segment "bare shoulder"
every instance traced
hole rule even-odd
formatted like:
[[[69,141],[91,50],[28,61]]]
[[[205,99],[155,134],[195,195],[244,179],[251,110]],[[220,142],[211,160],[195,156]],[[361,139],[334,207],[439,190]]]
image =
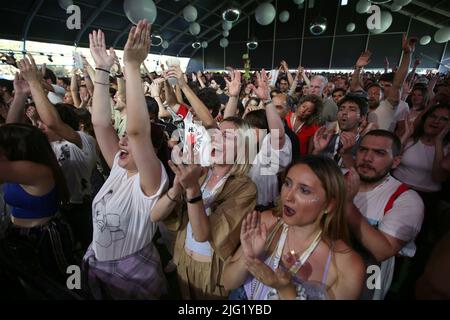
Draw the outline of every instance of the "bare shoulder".
[[[363,289],[365,274],[365,265],[363,259],[358,254],[342,241],[336,241],[334,251],[337,270],[338,281],[333,285],[332,291],[335,298],[339,300],[343,299],[348,300],[359,299]]]
[[[335,241],[333,249],[335,256],[337,266],[339,270],[345,270],[348,268],[352,268],[356,273],[357,271],[364,272],[365,266],[364,262],[360,255],[342,240],[337,240],[339,241]]]

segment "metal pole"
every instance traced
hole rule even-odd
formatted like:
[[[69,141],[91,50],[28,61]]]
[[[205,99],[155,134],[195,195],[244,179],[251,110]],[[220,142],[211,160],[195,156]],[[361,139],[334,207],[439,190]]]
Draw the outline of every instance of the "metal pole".
[[[274,68],[274,61],[275,47],[276,31],[277,21],[277,17],[275,17],[274,22],[273,40],[272,56],[272,60],[271,69],[272,71]],[[277,0],[275,2],[275,8],[277,12],[278,10],[277,4],[278,0]]]
[[[330,58],[329,63],[329,68],[330,70],[332,66],[332,62],[334,50],[335,39],[338,22],[340,9],[340,5],[341,5],[340,1],[338,1],[336,17],[335,25],[333,34],[331,50]]]
[[[301,67],[302,63],[303,51],[303,47],[305,35],[306,19],[307,7],[308,6],[304,5],[304,10],[305,10],[304,14],[303,27],[301,43],[301,48],[299,64]]]

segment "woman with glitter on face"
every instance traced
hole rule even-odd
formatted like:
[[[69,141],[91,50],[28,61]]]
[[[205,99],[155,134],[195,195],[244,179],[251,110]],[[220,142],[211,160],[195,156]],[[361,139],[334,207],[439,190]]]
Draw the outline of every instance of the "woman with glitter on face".
[[[279,299],[357,299],[361,292],[365,274],[363,260],[348,246],[348,235],[344,212],[345,195],[344,178],[336,165],[332,160],[316,156],[307,156],[291,165],[286,171],[277,212],[268,211],[249,214],[243,223],[241,231],[241,246],[226,267],[224,271],[224,283],[230,290],[235,289],[230,295],[230,299],[251,299],[256,300]]]

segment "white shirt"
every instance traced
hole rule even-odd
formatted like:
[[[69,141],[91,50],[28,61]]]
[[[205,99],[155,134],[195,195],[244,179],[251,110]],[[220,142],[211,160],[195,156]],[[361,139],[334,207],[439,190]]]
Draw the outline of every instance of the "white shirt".
[[[147,245],[152,239],[156,230],[156,224],[151,222],[150,217],[150,212],[168,185],[168,176],[161,162],[161,181],[159,189],[153,196],[146,196],[143,192],[140,185],[140,175],[136,174],[128,178],[126,169],[122,168],[118,165],[119,153],[116,153],[110,175],[94,199],[92,204],[93,224],[93,237],[92,248],[95,254],[96,259],[100,261],[105,261],[116,260],[137,252]]]
[[[388,131],[394,132],[397,122],[401,120],[406,118],[406,117],[409,112],[409,106],[403,101],[398,102],[400,103],[394,108],[386,98],[385,100],[381,101],[378,107],[373,111],[372,111],[370,115],[373,122],[378,125],[379,129],[390,130]]]
[[[207,167],[211,165],[211,138],[206,129],[201,123],[200,121],[194,121],[193,115],[190,111],[186,116],[184,120],[185,126],[184,132],[184,136],[183,155],[189,155],[189,142],[193,142],[194,146],[195,162],[203,167]]]
[[[76,204],[83,203],[84,196],[91,196],[91,183],[90,183],[92,171],[96,165],[97,158],[96,145],[95,139],[89,135],[81,131],[77,131],[80,137],[82,144],[81,150],[77,145],[65,140],[51,142],[51,145],[64,174],[71,197],[69,202]]]
[[[54,90],[54,92],[49,91],[47,96],[48,96],[49,101],[53,104],[62,103],[64,102],[65,89],[62,87],[57,85],[51,84]]]
[[[271,145],[270,132],[264,138],[259,151],[254,160],[248,175],[256,185],[258,192],[257,205],[263,205],[265,206],[273,202],[274,203],[279,194],[278,189],[278,183],[277,174],[287,167],[290,163],[292,159],[292,145],[289,138],[285,133],[285,142],[283,147],[279,150],[274,149]]]
[[[399,252],[403,255],[412,257],[415,253],[415,246],[413,241],[419,232],[422,224],[424,213],[424,207],[423,202],[419,195],[413,190],[409,190],[404,192],[395,200],[391,209],[384,214],[384,210],[389,200],[402,183],[389,175],[385,181],[372,190],[367,192],[360,192],[355,196],[354,203],[361,213],[372,226],[378,225],[378,230],[407,243]],[[394,269],[395,256],[387,259],[381,263],[381,289],[375,291],[374,298],[383,299],[390,287],[392,280]]]
[[[435,154],[435,145],[429,146],[424,144],[419,140],[414,145],[412,140],[406,144],[400,165],[393,171],[393,175],[399,180],[417,189],[432,192],[441,191],[441,183],[437,182],[432,179],[432,171]],[[448,148],[444,147],[444,155],[448,154]]]

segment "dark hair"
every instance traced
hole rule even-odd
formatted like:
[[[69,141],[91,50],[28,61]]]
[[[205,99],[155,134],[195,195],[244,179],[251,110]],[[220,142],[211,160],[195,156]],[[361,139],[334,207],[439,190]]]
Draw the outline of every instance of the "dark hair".
[[[277,79],[276,86],[279,87],[281,81],[283,80],[287,82],[289,86],[289,82],[287,77],[285,76],[281,76]]]
[[[440,109],[445,109],[449,111],[450,113],[450,105],[448,104],[438,104],[429,108],[422,116],[419,123],[416,127],[412,136],[415,145],[424,134],[424,126],[427,119],[435,110]],[[444,142],[447,143],[450,141],[450,133],[448,133],[444,138]]]
[[[374,82],[374,83],[369,84],[366,89],[365,91],[368,91],[370,88],[375,87],[379,88],[382,92],[383,89],[382,86],[378,83]]]
[[[223,77],[224,76],[218,75],[213,75],[212,79],[210,80],[213,80],[219,85],[221,90],[224,90],[226,86],[226,83]]]
[[[154,98],[149,96],[145,96],[145,98],[147,109],[151,120],[152,119],[157,119],[158,117],[159,111],[159,107],[157,102]]]
[[[205,105],[211,112],[212,117],[214,118],[218,115],[221,105],[220,101],[217,94],[214,89],[210,88],[203,88],[196,93],[198,97]]]
[[[380,81],[384,81],[392,83],[394,78],[395,73],[391,72],[387,73],[385,73],[380,76],[379,81],[380,83]]]
[[[79,122],[78,129],[82,124],[84,127],[84,132],[86,132],[90,135],[95,138],[95,133],[93,127],[91,116],[91,114],[87,109],[83,108],[76,108],[74,110],[79,120]]]
[[[70,82],[71,80],[67,77],[59,77],[58,79],[62,81],[66,86],[70,86]]]
[[[54,105],[62,121],[76,131],[80,130],[79,129],[79,118],[76,112],[75,113],[75,108],[73,105],[64,103],[58,103]]]
[[[245,117],[245,122],[246,120],[249,125],[249,126],[253,128],[269,130],[269,128],[266,115],[266,111],[263,109],[259,109],[247,113]]]
[[[5,79],[0,79],[0,88],[6,88],[6,91],[11,94],[12,94],[13,90],[14,90],[13,81]]]
[[[54,152],[49,143],[46,135],[36,127],[26,124],[11,123],[0,127],[0,146],[4,152],[4,154],[9,161],[19,161],[24,160],[42,164],[50,168],[52,172],[56,187],[58,191],[58,198],[63,206],[68,204],[70,196],[62,170],[58,163]]]
[[[47,68],[45,70],[45,74],[43,78],[46,79],[44,80],[50,79],[52,84],[56,84],[56,80],[57,80],[55,75],[53,71],[51,69]]]
[[[297,105],[298,109],[302,104],[306,102],[310,102],[314,104],[314,111],[306,122],[308,126],[312,125],[319,117],[321,113],[323,108],[323,104],[322,100],[319,96],[311,94],[302,97],[299,101]]]
[[[428,94],[428,90],[426,86],[422,85],[418,84],[420,85],[416,85],[412,88],[411,93],[408,97],[406,101],[411,109],[412,107],[412,92],[416,91],[420,91],[423,97],[423,100],[421,110],[425,108],[427,106],[429,98]]]
[[[399,156],[401,153],[402,149],[402,145],[400,140],[397,135],[387,130],[377,129],[369,131],[365,134],[361,140],[361,143],[364,138],[368,136],[384,137],[390,139],[392,142],[392,151],[393,157]]]
[[[343,92],[344,97],[346,93],[346,90],[342,88],[337,88],[332,91],[332,95],[335,93],[341,91],[339,92]]]
[[[367,115],[368,109],[368,104],[367,100],[364,99],[350,94],[346,94],[338,103],[338,108],[340,108],[342,104],[343,104],[346,102],[353,102],[357,104],[359,108],[361,116],[363,116]]]
[[[239,99],[237,104],[238,116],[238,117],[242,118],[245,111],[245,109],[242,103],[242,101],[243,100]]]

